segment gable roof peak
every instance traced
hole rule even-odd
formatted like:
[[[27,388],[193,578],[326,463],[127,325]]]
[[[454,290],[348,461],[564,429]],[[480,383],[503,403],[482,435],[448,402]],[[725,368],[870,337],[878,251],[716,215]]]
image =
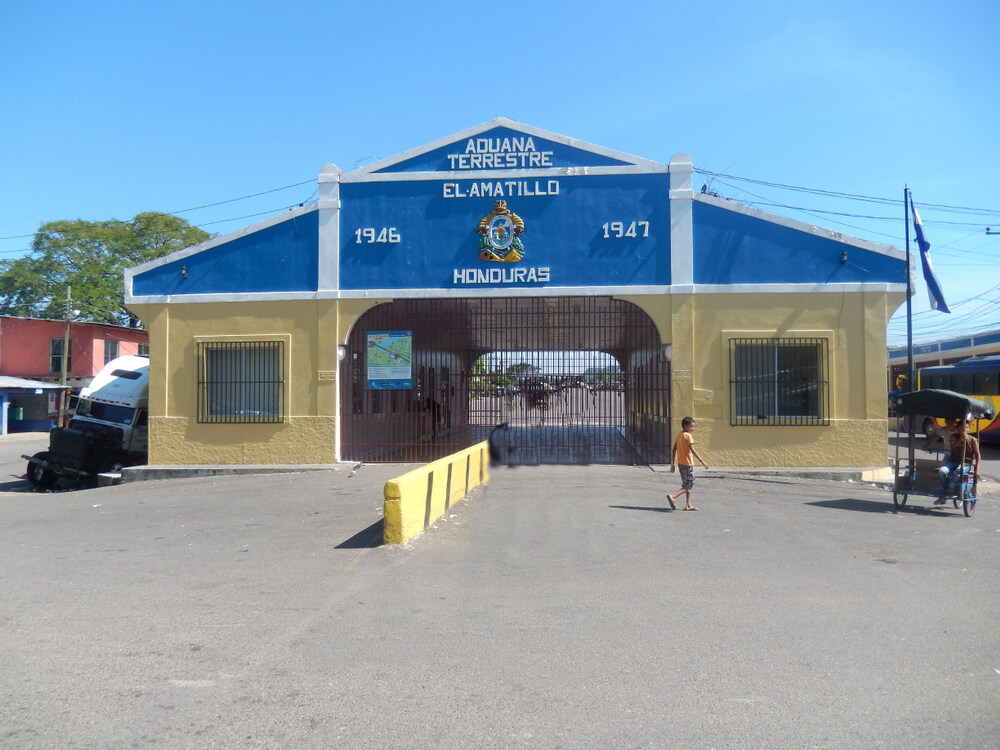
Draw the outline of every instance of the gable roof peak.
[[[558,170],[604,168],[649,171],[668,171],[664,165],[529,125],[506,117],[499,116],[488,121],[395,156],[359,167],[344,174],[341,181],[350,182],[370,175],[407,174],[421,173],[454,175],[464,172],[508,172],[518,170]]]

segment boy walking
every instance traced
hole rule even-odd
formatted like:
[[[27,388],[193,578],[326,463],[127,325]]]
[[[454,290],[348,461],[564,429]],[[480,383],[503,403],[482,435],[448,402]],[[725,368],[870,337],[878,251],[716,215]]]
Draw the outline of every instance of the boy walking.
[[[671,509],[676,509],[675,499],[683,492],[686,496],[685,511],[695,511],[699,509],[692,505],[691,498],[694,482],[693,463],[692,456],[698,459],[705,469],[709,468],[707,464],[697,452],[694,447],[694,440],[692,432],[696,424],[695,418],[687,416],[682,419],[682,431],[675,440],[672,451],[670,470],[672,474],[675,470],[675,465],[679,466],[682,480],[682,489],[667,496]]]

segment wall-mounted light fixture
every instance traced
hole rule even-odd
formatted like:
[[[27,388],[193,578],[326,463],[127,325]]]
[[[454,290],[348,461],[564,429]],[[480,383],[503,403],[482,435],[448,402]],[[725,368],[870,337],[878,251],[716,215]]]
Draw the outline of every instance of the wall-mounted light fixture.
[[[347,352],[347,348],[342,345],[338,345],[337,349],[337,353],[338,361],[342,361],[346,358]]]
[[[186,265],[181,267],[181,274],[183,278],[187,278],[188,277],[188,273]]]

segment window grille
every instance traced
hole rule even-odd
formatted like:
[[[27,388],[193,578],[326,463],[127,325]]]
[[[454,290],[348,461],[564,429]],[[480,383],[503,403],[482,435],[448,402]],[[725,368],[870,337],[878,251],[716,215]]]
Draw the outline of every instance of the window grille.
[[[199,378],[198,421],[202,423],[272,423],[284,421],[284,341],[255,341],[251,342],[198,342]]]
[[[768,425],[783,426],[806,425],[829,425],[828,341],[824,338],[730,338],[731,390],[731,425]]]
[[[119,342],[116,340],[106,340],[104,342],[104,364],[106,364],[119,356]]]

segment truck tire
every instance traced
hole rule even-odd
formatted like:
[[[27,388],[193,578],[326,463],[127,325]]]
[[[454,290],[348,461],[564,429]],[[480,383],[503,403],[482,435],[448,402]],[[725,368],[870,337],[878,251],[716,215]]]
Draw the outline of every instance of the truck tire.
[[[56,474],[48,470],[44,469],[41,462],[49,460],[49,452],[39,452],[28,461],[26,475],[29,482],[34,486],[43,489],[48,489],[52,487],[58,478]]]
[[[113,473],[120,472],[122,468],[128,464],[124,456],[115,454],[103,457],[99,463],[98,469],[98,473]]]

